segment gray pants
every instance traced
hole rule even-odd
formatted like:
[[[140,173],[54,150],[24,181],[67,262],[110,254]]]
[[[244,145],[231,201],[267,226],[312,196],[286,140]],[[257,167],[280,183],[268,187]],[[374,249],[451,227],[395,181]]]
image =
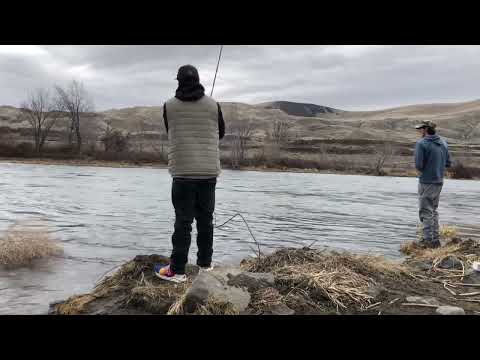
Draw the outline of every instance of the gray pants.
[[[418,189],[419,201],[419,214],[420,220],[423,224],[423,240],[425,241],[434,242],[439,241],[439,225],[438,208],[440,195],[443,185],[444,184],[425,184],[419,183]]]

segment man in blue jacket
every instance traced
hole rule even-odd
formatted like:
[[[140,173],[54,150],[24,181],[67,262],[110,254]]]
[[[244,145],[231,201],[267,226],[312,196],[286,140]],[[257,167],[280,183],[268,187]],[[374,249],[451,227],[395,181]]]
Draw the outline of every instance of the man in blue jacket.
[[[420,220],[423,224],[423,237],[421,244],[426,247],[433,248],[440,247],[439,234],[438,208],[440,195],[443,185],[443,181],[445,169],[451,166],[451,162],[447,142],[443,138],[436,134],[436,125],[430,121],[424,121],[415,127],[423,138],[416,143],[415,154],[415,161],[416,169],[420,172],[418,189],[419,199],[419,214]]]

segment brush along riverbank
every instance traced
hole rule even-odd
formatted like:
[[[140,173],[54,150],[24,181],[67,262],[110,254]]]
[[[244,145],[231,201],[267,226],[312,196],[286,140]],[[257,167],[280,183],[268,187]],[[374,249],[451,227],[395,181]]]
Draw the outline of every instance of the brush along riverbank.
[[[283,248],[269,255],[243,260],[238,267],[220,266],[209,272],[200,272],[196,266],[187,265],[188,282],[180,284],[170,283],[157,278],[153,274],[154,263],[167,264],[168,258],[160,255],[138,256],[125,264],[112,275],[104,278],[90,293],[74,296],[50,306],[50,314],[68,315],[89,314],[242,315],[311,315],[359,314],[378,315],[411,314],[480,314],[480,273],[472,269],[472,264],[480,259],[480,244],[472,240],[462,240],[457,238],[448,242],[438,249],[423,250],[412,244],[401,248],[408,254],[403,262],[392,261],[379,256],[359,255],[343,252],[305,248]]]

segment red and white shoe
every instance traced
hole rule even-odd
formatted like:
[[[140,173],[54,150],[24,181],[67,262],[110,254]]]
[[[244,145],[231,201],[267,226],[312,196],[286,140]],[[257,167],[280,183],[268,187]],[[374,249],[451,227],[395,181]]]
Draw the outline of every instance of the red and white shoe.
[[[181,283],[186,281],[187,279],[186,275],[184,274],[177,274],[173,271],[171,270],[170,265],[165,266],[161,267],[160,265],[155,265],[154,271],[156,276],[160,278],[161,279],[177,283]]]

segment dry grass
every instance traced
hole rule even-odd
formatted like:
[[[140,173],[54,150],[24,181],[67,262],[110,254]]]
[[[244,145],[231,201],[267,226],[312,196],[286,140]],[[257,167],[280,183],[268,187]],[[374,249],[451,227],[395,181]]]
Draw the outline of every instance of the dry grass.
[[[182,295],[191,284],[191,280],[184,283],[178,284],[167,282],[160,282],[157,286],[153,282],[154,280],[151,274],[152,270],[149,264],[140,262],[130,261],[124,265],[116,272],[111,276],[106,278],[97,285],[92,294],[98,297],[104,297],[116,292],[120,292],[128,294],[126,305],[133,303],[140,304],[144,308],[148,310],[155,310],[161,302],[173,302]]]
[[[450,240],[455,239],[458,235],[458,229],[456,226],[452,225],[442,225],[439,230],[439,234],[442,240]],[[423,239],[423,225],[421,222],[417,223],[417,240],[420,241]]]
[[[178,284],[164,281],[160,281],[154,277],[152,269],[155,263],[159,263],[162,259],[158,259],[153,256],[140,256],[126,263],[110,276],[103,279],[93,290],[90,294],[75,296],[56,306],[56,313],[61,314],[78,314],[85,313],[89,304],[98,299],[113,299],[120,301],[122,307],[132,307],[146,313],[161,314],[165,314],[171,306],[184,294],[186,290],[191,284],[191,279],[184,283]]]
[[[445,225],[441,226],[441,227],[439,232],[441,237],[445,239],[450,239],[450,240],[458,236],[458,230],[456,226]]]
[[[232,304],[215,298],[213,297],[209,297],[204,305],[200,305],[194,314],[197,315],[239,315],[239,313]]]
[[[16,224],[9,227],[4,236],[0,241],[0,265],[8,267],[15,267],[29,265],[33,260],[45,258],[59,255],[63,253],[63,249],[51,239],[46,229],[31,230],[24,224]]]
[[[89,303],[90,303],[97,298],[95,296],[88,294],[84,294],[86,295],[75,296],[68,299],[65,302],[58,304],[56,309],[58,314],[65,315],[72,315],[83,314],[86,310]]]
[[[238,315],[239,313],[232,304],[210,296],[207,300],[205,304],[198,306],[192,314],[195,315]],[[166,315],[184,315],[186,314],[184,305],[186,298],[186,291],[184,291],[182,295],[171,305]]]
[[[430,265],[430,273],[435,278],[433,279],[447,284],[453,279],[462,280],[465,275],[465,270],[472,266],[473,262],[480,260],[480,245],[476,242],[472,240],[461,241],[456,236],[456,229],[453,227],[446,227],[444,230],[444,236],[451,236],[452,241],[447,242],[443,247],[432,249],[424,249],[414,242],[405,243],[401,247],[401,252],[409,256],[411,260],[420,261]],[[457,262],[461,265],[462,269],[450,269],[442,268],[442,264],[445,259],[450,259]]]
[[[167,315],[184,315],[185,313],[184,306],[186,298],[186,293],[185,293],[177,299],[170,307],[167,313]]]
[[[364,256],[348,254],[328,253],[322,251],[304,248],[305,249],[282,249],[266,257],[244,261],[241,266],[246,270],[260,272],[271,272],[275,275],[276,283],[288,290],[287,298],[290,294],[301,295],[307,300],[314,300],[318,304],[322,304],[326,300],[337,308],[348,309],[351,305],[362,309],[369,305],[373,299],[371,292],[372,288],[376,286],[378,277],[383,276],[395,278],[408,271],[402,265],[376,256]],[[265,300],[266,304],[270,301],[281,301],[273,297]],[[258,306],[262,304],[262,299],[257,299]]]
[[[253,310],[258,311],[262,311],[270,307],[279,305],[283,303],[285,297],[281,295],[277,289],[270,287],[260,289],[252,294],[251,301],[249,305]]]
[[[296,288],[300,288],[310,294],[312,298],[324,297],[328,298],[334,305],[346,309],[347,305],[355,303],[362,307],[367,306],[373,298],[369,293],[368,288],[375,285],[375,281],[373,279],[355,272],[346,266],[340,265],[331,267],[313,263],[307,263],[303,265],[287,266],[280,269],[275,272],[276,277],[280,283],[285,283]]]

